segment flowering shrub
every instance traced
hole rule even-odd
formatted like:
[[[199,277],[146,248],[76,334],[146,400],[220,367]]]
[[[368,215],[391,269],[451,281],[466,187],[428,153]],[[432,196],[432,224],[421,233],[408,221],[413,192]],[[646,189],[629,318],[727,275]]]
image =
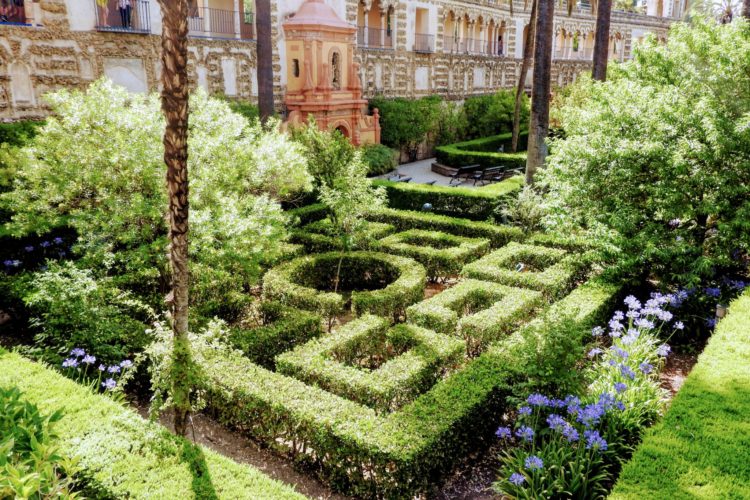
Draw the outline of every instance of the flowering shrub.
[[[499,438],[518,445],[502,455],[501,478],[494,486],[498,492],[520,498],[541,498],[559,495],[575,498],[594,498],[604,495],[621,463],[630,455],[644,428],[654,422],[663,408],[664,395],[657,378],[662,361],[670,352],[669,346],[658,339],[663,330],[678,331],[684,327],[666,307],[680,302],[679,295],[665,295],[656,293],[643,305],[633,296],[626,297],[627,312],[617,311],[609,322],[608,328],[598,327],[591,330],[596,342],[587,355],[593,362],[586,372],[590,384],[581,395],[568,395],[563,398],[550,397],[537,393],[531,394],[518,409],[518,417],[514,427],[502,426],[495,432]]]

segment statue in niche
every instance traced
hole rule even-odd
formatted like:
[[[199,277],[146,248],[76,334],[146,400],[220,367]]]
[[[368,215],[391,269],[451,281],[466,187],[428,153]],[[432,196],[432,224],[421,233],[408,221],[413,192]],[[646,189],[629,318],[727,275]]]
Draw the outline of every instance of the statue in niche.
[[[331,87],[335,90],[341,90],[341,71],[340,54],[337,52],[333,52],[331,59],[331,66],[332,70],[331,75]]]

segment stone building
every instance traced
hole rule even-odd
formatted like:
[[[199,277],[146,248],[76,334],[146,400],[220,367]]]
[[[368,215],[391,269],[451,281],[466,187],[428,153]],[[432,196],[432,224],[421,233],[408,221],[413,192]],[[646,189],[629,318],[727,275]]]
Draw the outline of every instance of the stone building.
[[[325,0],[338,16],[351,25],[355,45],[352,68],[356,62],[364,98],[377,95],[413,97],[437,93],[453,100],[514,85],[520,70],[521,42],[530,17],[522,2],[515,2],[512,15],[508,3],[497,0]],[[48,112],[42,94],[63,87],[82,87],[104,75],[135,92],[157,89],[160,70],[160,14],[157,0],[129,0],[130,8],[119,9],[119,0],[0,0],[0,120],[10,120],[43,116]],[[210,92],[253,101],[257,95],[254,10],[253,0],[190,0],[190,78],[192,86],[202,86]],[[590,68],[595,22],[587,3],[579,3],[570,17],[562,3],[556,10],[553,85],[566,85],[580,72]],[[646,0],[643,14],[613,11],[611,27],[611,59],[626,60],[634,43],[650,33],[665,39],[669,23],[682,15],[686,0]],[[272,0],[275,87],[277,106],[283,110],[288,76],[284,23],[297,12],[303,0]]]

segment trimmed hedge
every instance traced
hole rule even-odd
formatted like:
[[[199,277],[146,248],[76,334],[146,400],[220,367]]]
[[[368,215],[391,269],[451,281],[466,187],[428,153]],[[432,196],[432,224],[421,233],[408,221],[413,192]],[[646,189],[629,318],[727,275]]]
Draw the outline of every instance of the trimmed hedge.
[[[388,236],[382,239],[376,244],[379,250],[389,253],[413,258],[426,267],[428,276],[432,278],[443,277],[458,274],[463,265],[480,257],[489,251],[490,243],[489,239],[460,237],[437,231],[429,231],[417,229],[412,229]]]
[[[286,211],[286,213],[294,224],[304,225],[326,218],[328,215],[328,210],[325,204],[320,203],[316,203],[292,209]]]
[[[750,412],[750,291],[746,291],[744,295],[732,302],[727,316],[721,321],[662,421],[647,431],[643,441],[630,461],[626,463],[610,497],[615,500],[652,498],[688,499],[750,498],[750,421],[747,416]]]
[[[474,262],[467,264],[462,271],[463,276],[476,279],[496,282],[507,285],[528,288],[541,291],[550,299],[558,298],[570,290],[588,265],[587,255],[571,254],[562,249],[529,245],[513,242]],[[515,267],[522,264],[526,267],[520,271]]]
[[[416,184],[383,180],[374,180],[373,185],[385,188],[388,198],[388,207],[396,209],[420,211],[424,205],[429,203],[433,208],[433,213],[476,220],[485,220],[496,213],[516,197],[522,185],[515,176],[500,182],[478,188],[439,186],[432,186],[425,184]]]
[[[407,320],[411,323],[440,332],[459,335],[466,340],[468,353],[474,353],[490,342],[499,340],[503,335],[507,334],[531,316],[536,309],[545,303],[542,293],[535,291],[509,287],[495,283],[473,280],[465,280],[431,298],[411,306],[407,310]]]
[[[332,487],[358,497],[375,498],[410,498],[419,493],[429,491],[457,461],[493,435],[498,419],[508,408],[505,402],[520,369],[512,361],[516,345],[524,339],[516,333],[497,343],[400,409],[387,415],[378,415],[374,410],[300,381],[265,369],[240,356],[218,355],[201,368],[210,380],[207,403],[219,417],[299,461],[315,466]],[[558,304],[583,326],[590,327],[608,314],[619,287],[597,282],[582,285]],[[560,314],[558,310],[538,320],[552,326]]]
[[[502,145],[509,151],[512,137],[511,132],[497,135],[436,147],[436,154],[437,162],[446,166],[457,167],[478,164],[483,167],[505,166],[512,169],[525,169],[527,155],[525,151],[515,153],[497,152]],[[528,135],[526,131],[519,136],[519,150],[526,150]]]
[[[263,316],[263,326],[251,329],[232,328],[230,332],[229,339],[233,346],[243,352],[250,360],[267,368],[274,368],[274,357],[323,334],[321,315],[288,307],[276,302],[266,302],[261,304],[260,311]]]
[[[412,229],[419,229],[444,232],[456,236],[475,238],[484,238],[489,239],[493,248],[499,248],[512,241],[521,241],[524,237],[523,232],[518,228],[452,217],[436,214],[421,212],[385,208],[371,211],[365,216],[368,220],[387,223],[393,225],[397,230],[402,231]]]
[[[343,292],[351,289],[351,308],[358,316],[367,312],[383,316],[400,316],[408,306],[423,298],[426,276],[425,268],[413,259],[374,252],[329,252],[298,258],[282,264],[267,272],[263,280],[263,295],[266,299],[277,300],[291,307],[316,311],[329,320],[344,311],[346,301]],[[340,286],[342,293],[318,290],[322,288],[333,289],[333,280],[341,258]]]
[[[330,219],[325,218],[306,225],[299,229],[293,229],[290,234],[290,240],[295,243],[303,245],[308,253],[316,253],[343,249],[343,244],[340,238],[335,236],[331,224]],[[363,248],[369,248],[375,240],[382,238],[395,231],[395,229],[392,225],[367,221],[366,226],[361,235],[361,240],[358,245]]]
[[[160,425],[144,420],[133,411],[105,396],[92,393],[89,389],[40,364],[29,361],[16,354],[0,350],[0,387],[16,386],[21,390],[28,401],[38,406],[43,413],[51,413],[60,409],[65,416],[55,425],[61,451],[78,458],[88,495],[97,498],[218,498],[235,499],[240,498],[301,499],[305,498],[290,487],[269,478],[254,468],[239,464],[208,449],[172,434]]]
[[[277,357],[277,371],[384,412],[399,408],[430,387],[446,370],[456,366],[463,360],[464,343],[460,340],[410,325],[398,325],[389,329],[390,323],[387,319],[369,315],[365,315],[336,330],[333,334],[310,342]]]

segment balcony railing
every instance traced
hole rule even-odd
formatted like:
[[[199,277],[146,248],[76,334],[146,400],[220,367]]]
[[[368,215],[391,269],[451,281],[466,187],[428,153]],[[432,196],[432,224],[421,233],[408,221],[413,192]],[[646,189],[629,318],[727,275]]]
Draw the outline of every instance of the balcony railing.
[[[476,39],[457,39],[454,37],[444,39],[444,52],[456,54],[469,54],[495,56],[503,56],[503,49],[497,44],[493,47],[492,41],[487,41]]]
[[[414,52],[430,53],[434,51],[434,42],[435,38],[434,35],[427,34],[415,33],[415,39],[413,49]]]
[[[572,60],[592,60],[593,56],[593,48],[589,48],[585,49],[581,49],[577,51],[565,49],[558,49],[554,50],[553,55],[553,59]]]
[[[254,15],[251,11],[243,12],[202,7],[194,7],[189,10],[188,20],[189,36],[198,37],[232,39],[237,38],[247,40],[251,40],[255,38],[254,33]]]
[[[364,47],[382,49],[393,49],[393,34],[392,30],[389,30],[359,26],[357,33],[357,42],[359,46]]]
[[[121,0],[94,0],[97,18],[96,30],[103,31],[138,33],[150,33],[151,29],[149,7],[149,0],[129,0],[125,2],[121,2]]]
[[[0,24],[5,25],[13,25],[28,26],[33,24],[33,19],[26,16],[31,14],[32,5],[25,6],[23,0],[19,1],[2,1],[0,4]]]

